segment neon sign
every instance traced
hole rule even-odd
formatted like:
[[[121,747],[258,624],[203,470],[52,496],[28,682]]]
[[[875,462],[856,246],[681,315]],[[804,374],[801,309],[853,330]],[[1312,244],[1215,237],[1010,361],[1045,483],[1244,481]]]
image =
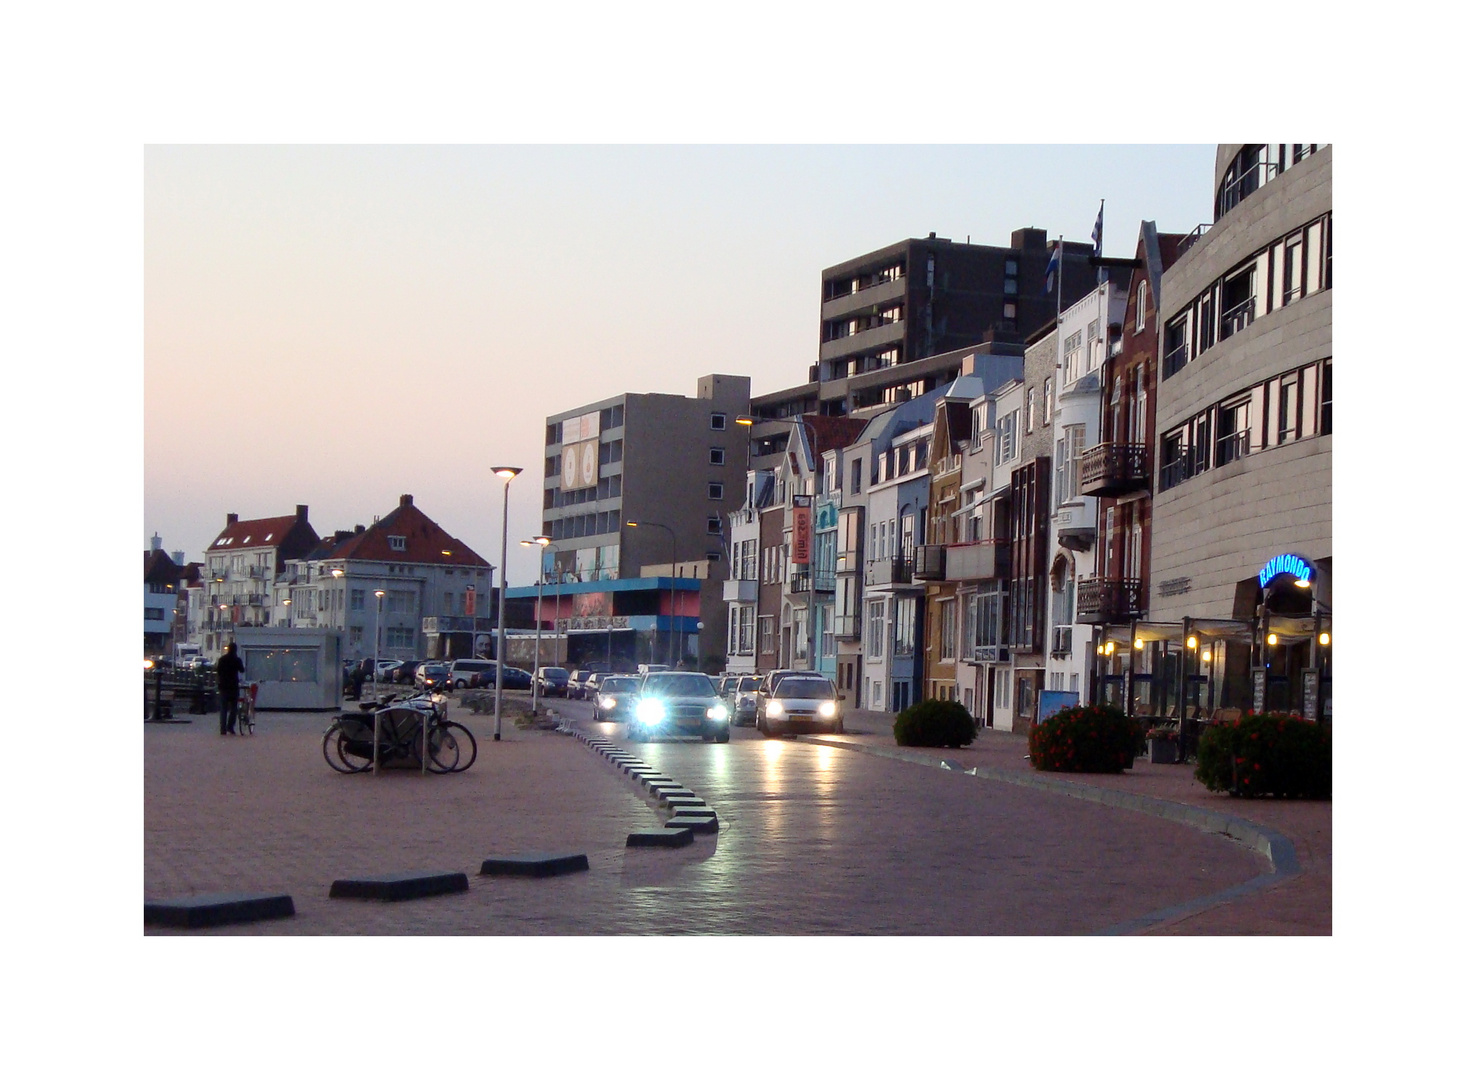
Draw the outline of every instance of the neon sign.
[[[1283,554],[1270,559],[1261,569],[1259,573],[1260,588],[1264,589],[1273,579],[1282,574],[1290,574],[1301,583],[1310,583],[1315,573],[1314,568],[1303,558],[1294,554]]]

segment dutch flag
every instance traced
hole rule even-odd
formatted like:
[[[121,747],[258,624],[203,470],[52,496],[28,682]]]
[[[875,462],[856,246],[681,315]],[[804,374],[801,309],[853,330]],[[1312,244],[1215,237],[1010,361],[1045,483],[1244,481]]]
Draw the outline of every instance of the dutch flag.
[[[1045,277],[1045,294],[1049,295],[1054,288],[1055,276],[1060,271],[1060,242],[1058,241],[1054,246],[1046,268]]]
[[[1091,239],[1094,247],[1093,256],[1100,259],[1102,255],[1103,223],[1103,216],[1105,205],[1104,198],[1099,206],[1099,213],[1093,228]],[[1098,267],[1097,281],[1099,285],[1106,281],[1106,267]]]

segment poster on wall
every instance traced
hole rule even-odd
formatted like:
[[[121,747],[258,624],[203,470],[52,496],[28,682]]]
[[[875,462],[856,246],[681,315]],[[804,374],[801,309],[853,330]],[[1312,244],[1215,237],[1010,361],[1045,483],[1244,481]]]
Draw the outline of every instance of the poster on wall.
[[[578,443],[565,445],[562,452],[561,479],[563,490],[568,491],[596,486],[598,478],[599,439],[595,439]]]
[[[1057,713],[1064,709],[1076,706],[1079,702],[1079,692],[1073,691],[1043,690],[1039,696],[1040,722],[1044,722]]]

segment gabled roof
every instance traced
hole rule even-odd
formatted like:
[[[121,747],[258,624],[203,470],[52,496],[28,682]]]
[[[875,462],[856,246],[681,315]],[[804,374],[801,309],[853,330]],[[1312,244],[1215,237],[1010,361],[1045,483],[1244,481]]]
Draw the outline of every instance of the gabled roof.
[[[397,508],[366,529],[345,535],[340,533],[322,544],[307,557],[315,559],[332,559],[481,567],[490,568],[491,564],[461,541],[454,538],[414,505],[412,495],[402,495]],[[403,538],[403,548],[391,546],[390,537]]]
[[[180,567],[162,550],[144,551],[144,582],[173,585],[177,583],[183,575]]]
[[[317,543],[317,535],[307,523],[305,514],[246,520],[231,520],[229,515],[227,525],[217,536],[207,550],[212,553],[218,553],[222,551],[264,547],[279,548],[290,535],[296,540],[302,536],[302,530],[296,527],[303,526],[311,536],[311,543]]]

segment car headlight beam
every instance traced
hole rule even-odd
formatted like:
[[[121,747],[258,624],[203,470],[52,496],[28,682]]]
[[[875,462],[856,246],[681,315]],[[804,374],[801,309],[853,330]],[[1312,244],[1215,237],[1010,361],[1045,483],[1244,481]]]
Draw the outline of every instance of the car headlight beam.
[[[781,718],[784,714],[784,710],[782,704],[776,700],[771,700],[766,704],[765,715],[767,719],[776,719]]]
[[[601,708],[608,711],[616,708],[616,700],[610,696],[600,697],[599,704]]]
[[[647,699],[640,702],[636,710],[637,720],[642,724],[648,726],[659,724],[664,717],[665,711],[664,706],[659,701]]]
[[[728,719],[728,712],[725,706],[720,703],[709,708],[706,714],[708,719],[714,720],[725,721]]]
[[[827,718],[835,717],[836,711],[836,703],[833,701],[824,701],[819,706],[817,711],[820,716]]]

